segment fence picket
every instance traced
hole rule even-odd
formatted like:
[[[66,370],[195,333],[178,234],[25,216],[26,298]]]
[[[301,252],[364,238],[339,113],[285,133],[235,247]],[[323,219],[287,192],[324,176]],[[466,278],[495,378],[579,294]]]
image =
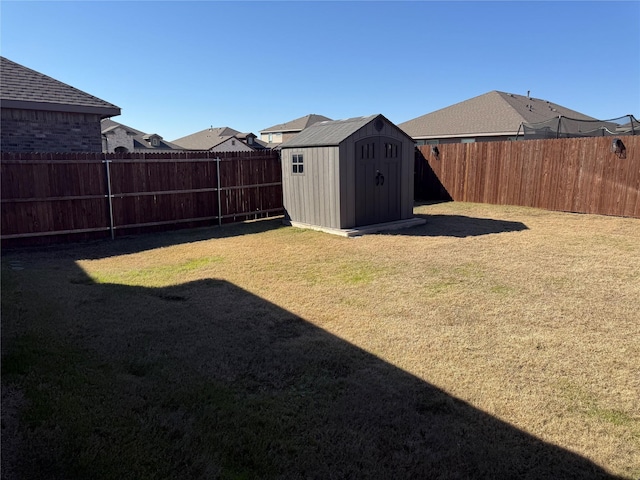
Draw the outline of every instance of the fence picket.
[[[0,166],[2,223],[1,234],[3,246],[17,246],[75,241],[174,228],[185,228],[274,216],[283,214],[281,171],[277,152],[236,152],[228,153],[194,152],[163,154],[24,154],[2,153]],[[220,202],[220,195],[227,200]]]
[[[437,159],[431,152],[431,146],[419,146],[416,156],[415,191],[420,198],[426,200],[450,199],[457,201],[527,206],[553,210],[640,218],[640,136],[623,136],[623,141],[626,147],[626,156],[620,157],[611,151],[611,137],[600,137],[496,142],[463,144],[438,144],[440,154]]]

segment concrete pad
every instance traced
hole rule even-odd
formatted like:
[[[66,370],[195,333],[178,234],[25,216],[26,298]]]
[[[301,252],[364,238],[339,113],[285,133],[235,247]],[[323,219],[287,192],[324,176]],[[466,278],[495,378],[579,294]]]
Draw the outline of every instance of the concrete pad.
[[[337,229],[301,223],[299,222],[290,222],[289,224],[294,227],[314,230],[345,237],[355,237],[373,233],[397,230],[425,224],[426,220],[422,218],[412,218],[410,219],[400,220],[396,221],[369,225],[347,229]]]

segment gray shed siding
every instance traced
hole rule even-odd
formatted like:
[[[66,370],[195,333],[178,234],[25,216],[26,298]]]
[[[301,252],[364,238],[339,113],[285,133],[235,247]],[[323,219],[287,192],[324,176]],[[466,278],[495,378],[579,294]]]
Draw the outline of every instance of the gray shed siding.
[[[313,148],[299,148],[289,149],[282,152],[283,181],[288,187],[283,189],[283,197],[285,208],[290,219],[294,221],[315,225],[320,225],[335,228],[341,228],[339,222],[340,192],[338,187],[340,183],[340,173],[338,153],[338,147],[317,147]],[[302,154],[304,161],[304,174],[292,174],[292,157],[296,154]]]
[[[399,140],[402,144],[401,161],[401,171],[400,194],[401,208],[400,219],[408,219],[413,217],[414,190],[413,177],[415,146],[413,142],[408,142],[405,136],[400,134],[397,129],[385,122],[381,132],[376,131],[372,122],[353,134],[340,144],[340,158],[347,159],[343,164],[341,191],[344,199],[340,210],[341,222],[340,228],[351,228],[356,226],[356,193],[354,187],[356,179],[355,145],[357,141],[368,138],[383,136]]]
[[[341,141],[335,146],[307,146],[301,145],[282,148],[281,154],[283,173],[283,199],[288,221],[337,229],[347,229],[365,225],[358,223],[358,202],[356,185],[358,173],[356,163],[356,142],[365,139],[378,139],[385,137],[400,143],[399,166],[399,179],[395,178],[395,183],[386,187],[393,189],[394,194],[399,196],[399,213],[391,220],[401,220],[413,218],[413,176],[415,143],[394,125],[387,121],[383,121],[383,127],[377,131],[373,120]],[[292,169],[292,155],[302,154],[304,159],[304,174],[293,174]]]

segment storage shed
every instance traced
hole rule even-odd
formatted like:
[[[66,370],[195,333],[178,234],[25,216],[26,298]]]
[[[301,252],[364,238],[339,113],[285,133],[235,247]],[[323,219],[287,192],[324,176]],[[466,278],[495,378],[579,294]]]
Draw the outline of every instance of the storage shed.
[[[407,227],[425,222],[413,217],[413,199],[414,141],[405,133],[381,114],[343,120],[319,122],[309,127],[290,140],[282,144],[281,155],[283,174],[283,199],[285,211],[285,223],[295,226],[318,229],[349,236],[366,232]]]

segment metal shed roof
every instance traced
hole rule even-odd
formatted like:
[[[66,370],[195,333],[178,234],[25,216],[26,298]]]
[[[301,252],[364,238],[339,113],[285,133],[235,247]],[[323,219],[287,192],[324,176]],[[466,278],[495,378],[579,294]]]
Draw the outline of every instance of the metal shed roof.
[[[293,138],[282,144],[281,149],[305,147],[328,146],[337,146],[351,135],[369,123],[377,118],[381,118],[391,125],[396,126],[390,122],[381,114],[375,114],[369,116],[357,117],[341,120],[319,122],[307,128]],[[413,141],[403,130],[399,129],[409,140]]]

